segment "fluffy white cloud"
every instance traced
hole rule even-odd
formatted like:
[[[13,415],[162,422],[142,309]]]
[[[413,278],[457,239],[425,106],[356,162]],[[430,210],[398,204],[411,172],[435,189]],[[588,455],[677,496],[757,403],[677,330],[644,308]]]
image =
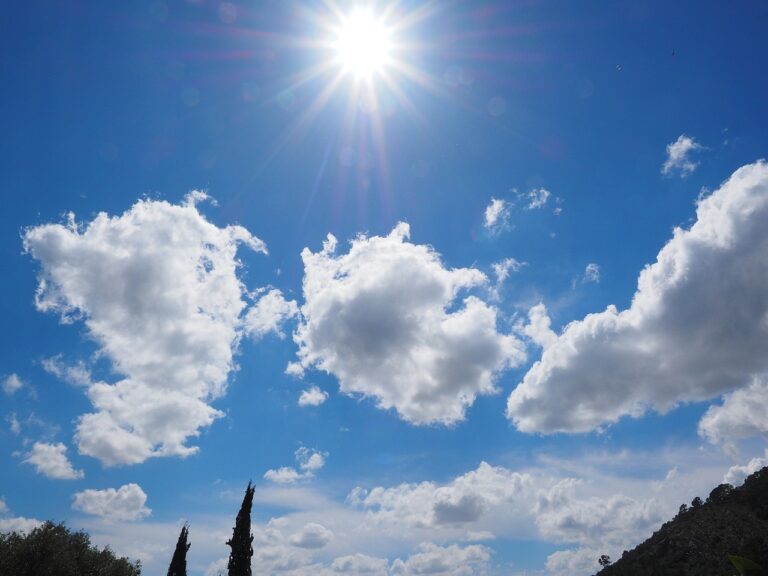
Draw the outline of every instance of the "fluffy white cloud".
[[[0,534],[11,532],[21,532],[25,533],[29,532],[38,526],[42,524],[42,521],[23,517],[10,517],[11,512],[3,498],[0,498]]]
[[[757,457],[753,458],[745,465],[735,465],[729,468],[723,479],[723,482],[736,486],[740,486],[748,476],[768,465],[768,448],[765,451],[764,457]]]
[[[676,171],[683,177],[687,176],[695,170],[698,166],[698,162],[693,161],[690,156],[694,152],[703,148],[694,138],[687,136],[683,134],[674,142],[667,145],[666,149],[667,157],[662,167],[662,173],[666,175]]]
[[[147,497],[142,488],[133,482],[116,489],[95,490],[91,489],[74,494],[73,509],[111,521],[132,521],[139,520],[151,514],[151,509],[145,506]]]
[[[551,328],[551,320],[547,312],[546,307],[542,302],[530,308],[528,313],[529,321],[523,328],[523,333],[539,346],[545,348],[553,344],[557,341],[557,335]]]
[[[388,561],[385,559],[373,557],[358,553],[340,557],[333,560],[330,567],[332,572],[340,574],[349,574],[355,576],[361,575],[372,576],[387,576],[388,568]]]
[[[586,497],[577,495],[576,490],[581,482],[573,479],[566,479],[557,483],[548,490],[539,492],[535,510],[537,524],[543,536],[561,542],[588,544],[598,541],[613,542],[622,545],[635,541],[640,534],[650,534],[664,519],[664,510],[654,498],[642,501],[618,494]]]
[[[288,320],[294,318],[299,314],[298,306],[295,301],[289,301],[285,299],[281,291],[277,289],[272,289],[258,299],[245,315],[244,319],[245,331],[251,337],[257,340],[272,332],[283,338],[282,325]]]
[[[126,377],[114,384],[99,382],[90,385],[87,393],[96,411],[79,418],[76,437],[80,453],[98,458],[106,465],[133,464],[154,456],[189,455],[198,449],[185,443],[222,414],[207,403],[225,392],[228,374],[233,369],[233,356],[244,329],[241,314],[246,307],[246,292],[237,275],[239,264],[235,254],[240,243],[258,252],[267,252],[264,244],[240,226],[217,227],[201,216],[194,203],[205,196],[198,192],[180,206],[161,201],[141,200],[121,216],[110,217],[102,212],[86,225],[77,224],[71,214],[68,225],[50,224],[33,227],[24,232],[24,249],[42,265],[35,304],[40,311],[57,312],[65,323],[83,319],[91,337],[100,345],[102,354],[110,359],[116,372]],[[58,370],[55,364],[49,363],[50,370]]]
[[[430,543],[420,545],[420,551],[408,557],[405,561],[398,559],[393,562],[390,573],[394,576],[413,576],[427,574],[432,574],[442,576],[478,576],[486,573],[491,557],[491,550],[481,545],[471,545],[463,547],[457,545],[441,546]]]
[[[298,400],[298,404],[300,407],[313,406],[318,406],[324,403],[328,397],[328,393],[315,386],[309,387],[309,389],[302,391]]]
[[[502,199],[492,198],[484,213],[484,227],[492,233],[497,233],[507,228],[509,223],[511,204],[507,201]]]
[[[495,379],[501,371],[524,360],[524,347],[516,337],[499,333],[496,327],[497,310],[475,296],[467,296],[459,306],[456,299],[461,290],[488,283],[485,275],[473,268],[447,269],[431,247],[409,243],[409,226],[401,222],[387,237],[359,237],[352,241],[348,254],[335,256],[336,240],[330,234],[322,252],[313,253],[306,248],[302,253],[305,268],[303,318],[295,335],[299,350],[299,363],[293,366],[294,373],[314,367],[338,376],[341,392],[375,398],[380,409],[395,409],[402,418],[414,424],[449,424],[461,421],[477,395],[496,393]]]
[[[598,264],[594,263],[590,263],[585,267],[584,276],[584,282],[599,283],[600,281],[600,268]]]
[[[66,454],[67,448],[63,443],[52,444],[40,442],[35,442],[31,450],[24,457],[23,462],[34,466],[39,474],[56,479],[80,479],[84,477],[83,470],[76,470],[68,459]]]
[[[289,542],[294,546],[301,548],[312,549],[316,549],[323,548],[333,540],[334,536],[333,532],[322,525],[317,523],[308,523],[298,532],[292,535]]]
[[[768,378],[765,374],[754,378],[748,386],[734,391],[725,395],[722,404],[711,406],[704,415],[699,424],[699,433],[713,443],[730,443],[734,440],[762,434],[768,434]]]
[[[292,484],[304,478],[304,476],[294,468],[290,467],[279,467],[281,468],[266,470],[268,471],[264,474],[264,478],[270,481],[280,484]]]
[[[501,467],[494,467],[482,461],[477,469],[460,476],[444,486],[429,481],[416,484],[402,484],[391,488],[377,487],[370,490],[355,488],[348,497],[349,502],[368,511],[371,518],[380,521],[423,528],[444,525],[461,525],[475,522],[494,507],[504,504],[511,507],[525,502],[533,493],[533,482],[530,475],[517,473]]]
[[[528,432],[580,432],[598,428],[601,424],[614,422],[624,415],[639,416],[650,408],[665,412],[681,402],[706,400],[748,385],[753,376],[768,372],[768,294],[768,226],[768,167],[763,161],[740,168],[717,191],[700,201],[697,208],[697,220],[689,230],[678,228],[652,265],[643,270],[630,308],[620,312],[613,306],[567,325],[558,338],[547,343],[540,361],[535,363],[509,397],[507,415],[520,430]],[[718,438],[728,432],[719,430]]]
[[[8,395],[12,395],[23,387],[24,385],[22,381],[18,375],[13,373],[3,379],[2,386],[3,391]]]
[[[298,465],[298,469],[290,467],[283,467],[276,469],[270,469],[264,474],[264,478],[273,482],[280,484],[293,484],[301,480],[308,480],[313,478],[316,471],[322,469],[325,465],[325,460],[328,456],[328,452],[322,452],[302,446],[296,450],[294,455]]]

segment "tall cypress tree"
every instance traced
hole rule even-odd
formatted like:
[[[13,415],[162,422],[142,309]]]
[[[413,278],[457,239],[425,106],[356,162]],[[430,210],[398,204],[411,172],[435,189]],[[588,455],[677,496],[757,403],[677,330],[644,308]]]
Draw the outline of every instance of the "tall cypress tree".
[[[168,571],[167,576],[187,576],[186,567],[186,554],[192,544],[187,542],[188,536],[188,527],[186,524],[182,527]]]
[[[251,558],[253,554],[253,550],[252,546],[253,536],[250,531],[251,521],[250,517],[254,493],[255,489],[249,481],[243,501],[239,512],[237,516],[232,538],[226,543],[231,549],[228,565],[228,576],[251,576]]]

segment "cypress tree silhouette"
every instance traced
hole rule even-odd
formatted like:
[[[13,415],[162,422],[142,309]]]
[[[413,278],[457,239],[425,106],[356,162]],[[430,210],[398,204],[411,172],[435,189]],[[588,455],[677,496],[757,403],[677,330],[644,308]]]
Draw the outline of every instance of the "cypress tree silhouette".
[[[250,517],[254,493],[255,489],[249,481],[241,507],[236,519],[236,524],[233,530],[233,537],[225,543],[231,548],[228,564],[228,576],[251,576],[251,558],[253,554],[253,550],[252,546],[253,536],[250,530],[251,522]]]
[[[188,536],[188,527],[185,523],[181,530],[177,543],[167,574],[167,576],[187,576],[186,567],[186,554],[192,544],[187,542]]]

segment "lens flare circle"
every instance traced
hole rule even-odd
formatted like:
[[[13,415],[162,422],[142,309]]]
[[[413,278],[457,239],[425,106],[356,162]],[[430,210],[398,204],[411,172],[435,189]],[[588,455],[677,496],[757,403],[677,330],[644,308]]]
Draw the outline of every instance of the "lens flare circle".
[[[353,74],[357,77],[369,77],[375,73],[381,73],[391,61],[391,52],[392,48],[389,32],[383,22],[379,20],[367,9],[358,8],[343,20],[337,32],[335,46],[337,60],[344,70]]]

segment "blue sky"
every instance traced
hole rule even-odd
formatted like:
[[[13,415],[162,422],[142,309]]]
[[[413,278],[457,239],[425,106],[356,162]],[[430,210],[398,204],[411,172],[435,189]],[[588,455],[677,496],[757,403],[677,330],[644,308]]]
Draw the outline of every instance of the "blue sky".
[[[26,529],[47,518],[90,531],[95,541],[142,560],[148,574],[165,571],[181,523],[190,522],[190,574],[216,575],[246,482],[256,482],[254,569],[265,574],[593,574],[600,554],[617,555],[641,541],[691,498],[767,464],[768,347],[768,175],[764,112],[766,80],[755,68],[768,57],[761,35],[768,13],[764,3],[676,2],[224,2],[182,0],[125,4],[28,2],[8,7],[2,26],[0,177],[3,329],[0,333],[0,529]],[[338,50],[345,37],[386,37],[383,60],[373,71],[352,69],[370,45]]]

